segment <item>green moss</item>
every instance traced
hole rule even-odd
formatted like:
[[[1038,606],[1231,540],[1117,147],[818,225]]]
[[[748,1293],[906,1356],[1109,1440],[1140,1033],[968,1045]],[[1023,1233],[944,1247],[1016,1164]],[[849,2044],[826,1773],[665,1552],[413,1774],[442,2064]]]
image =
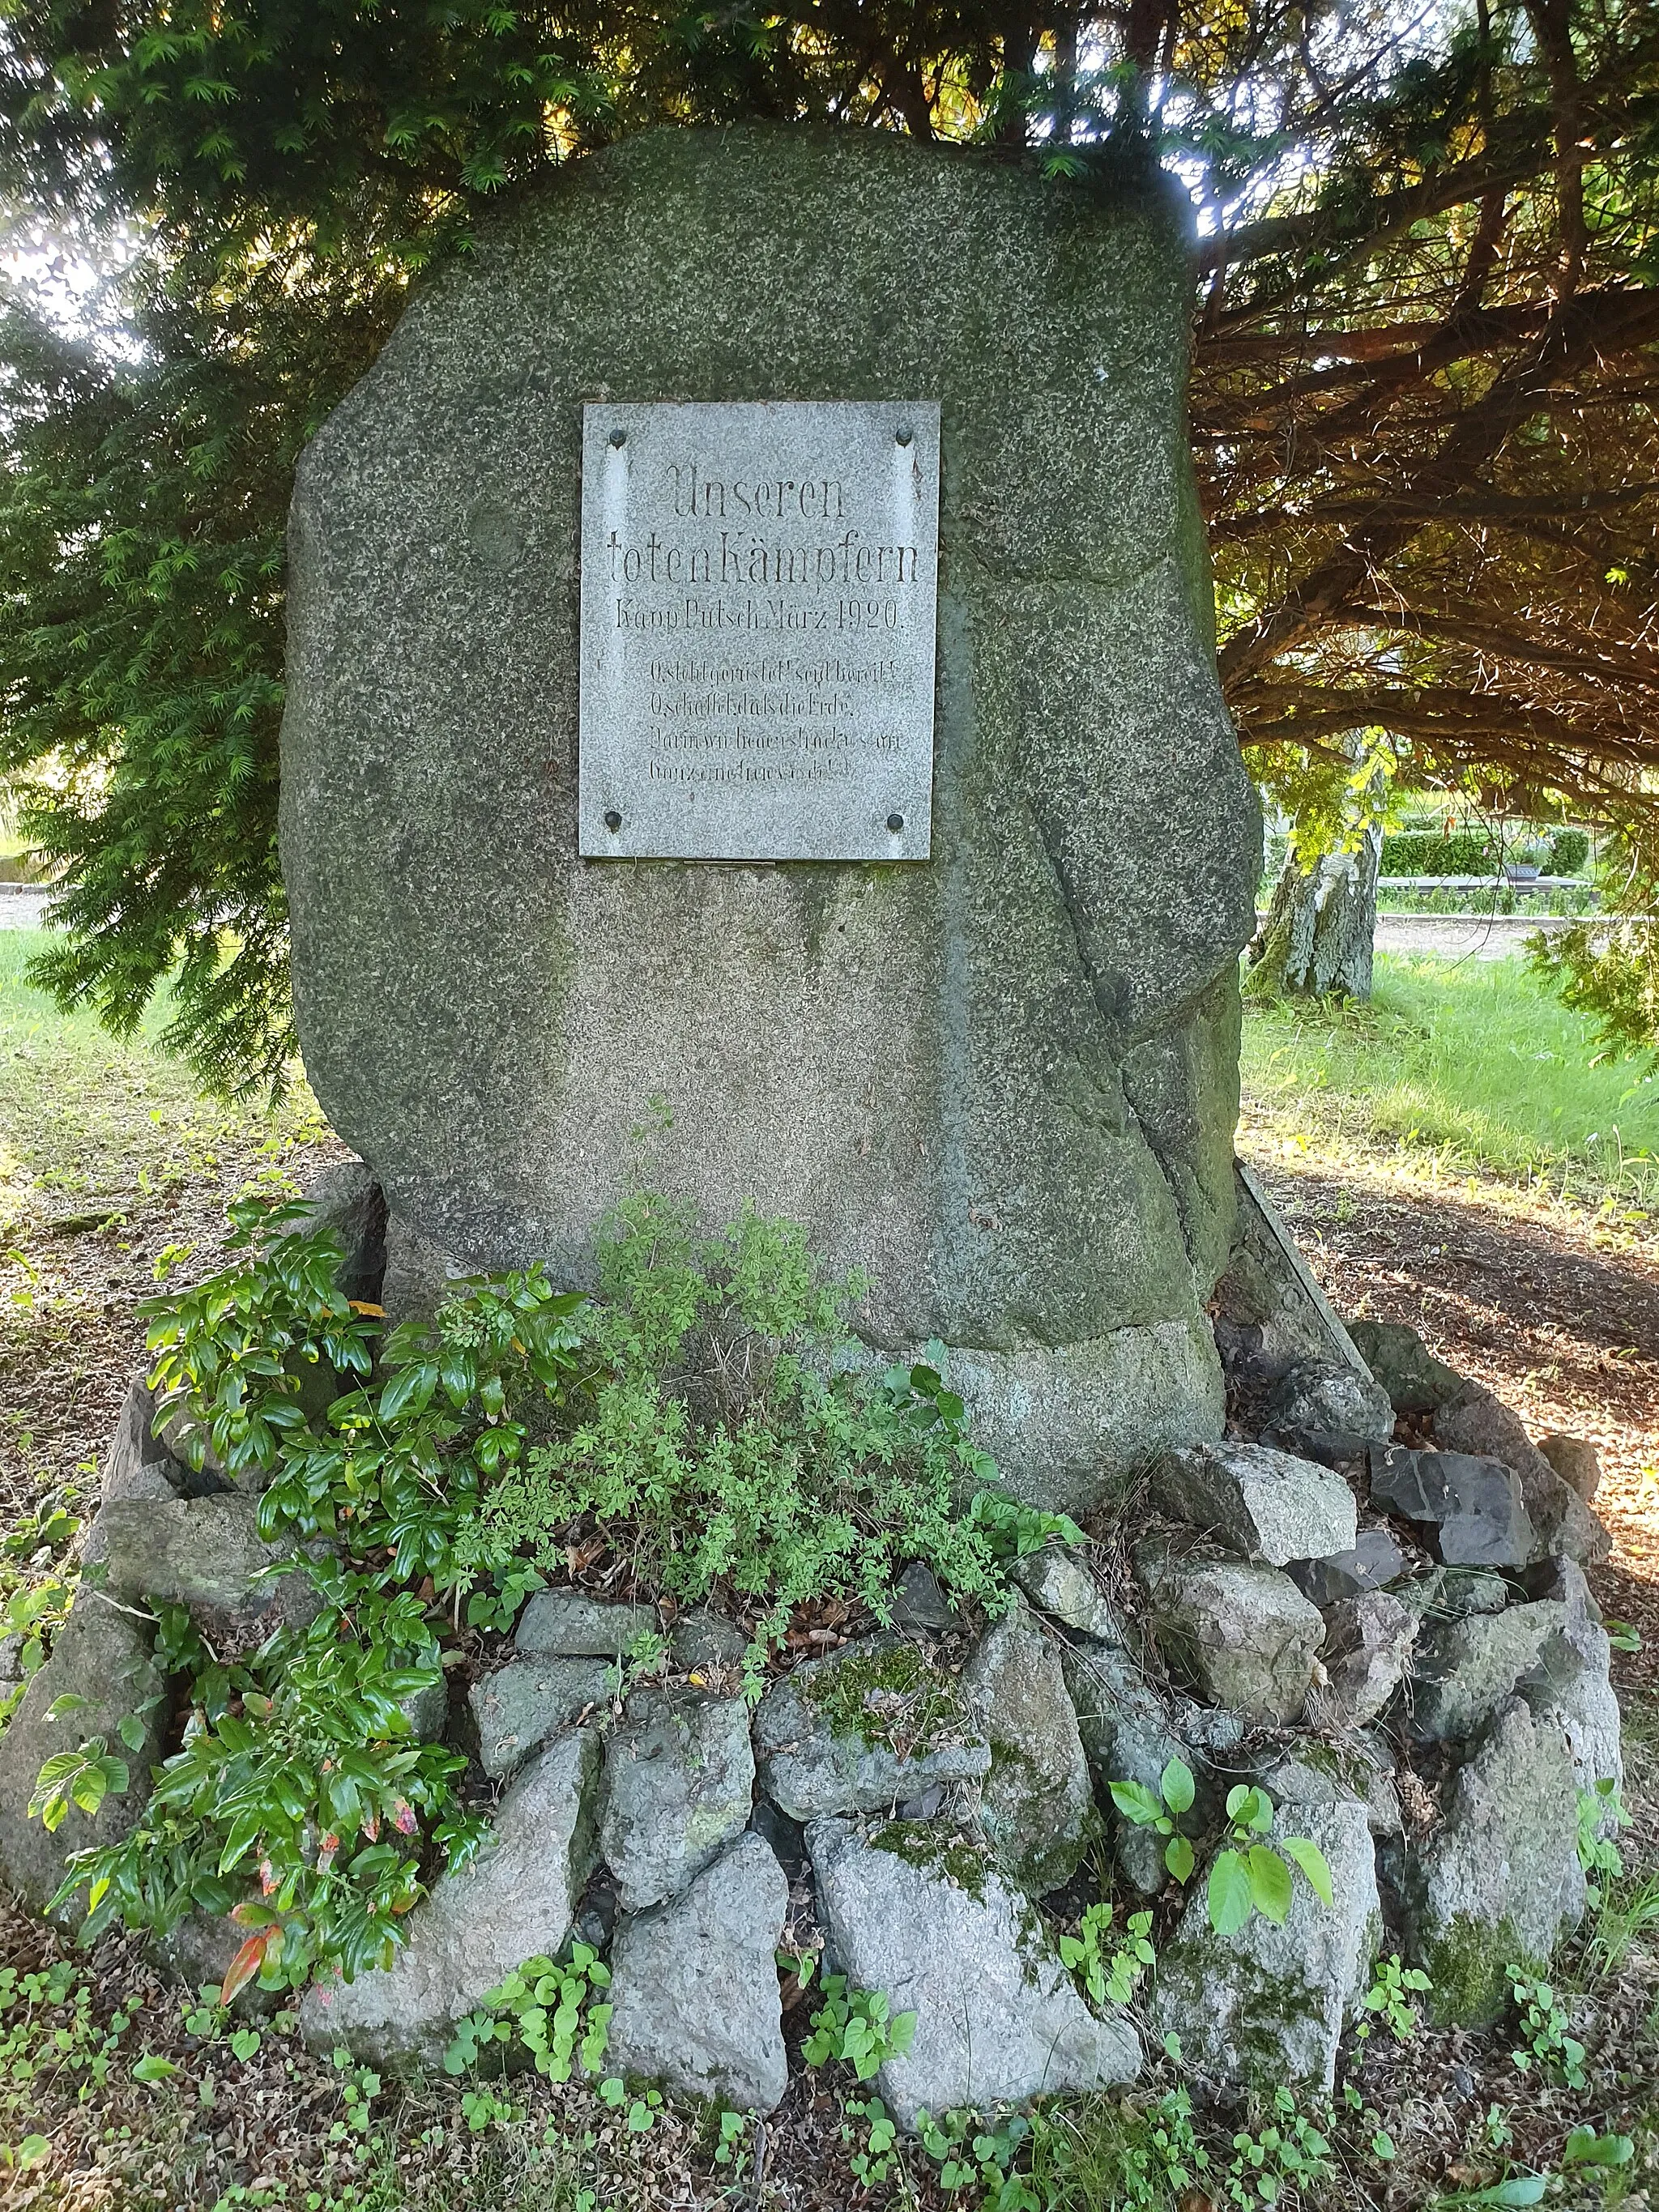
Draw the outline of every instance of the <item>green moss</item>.
[[[1485,2026],[1495,2020],[1503,2010],[1508,1992],[1507,1962],[1522,1955],[1512,1923],[1506,1917],[1493,1926],[1470,1915],[1459,1914],[1425,1943],[1423,1964],[1434,1986],[1425,2002],[1431,2018],[1437,2026]]]
[[[824,1717],[835,1735],[857,1736],[867,1746],[908,1756],[961,1729],[967,1717],[956,1682],[930,1667],[915,1646],[900,1643],[872,1651],[857,1651],[799,1678],[806,1700]]]
[[[935,1878],[945,1880],[983,1904],[988,1855],[957,1836],[947,1837],[935,1822],[896,1820],[886,1825],[871,1838],[872,1847],[900,1857],[908,1865]]]

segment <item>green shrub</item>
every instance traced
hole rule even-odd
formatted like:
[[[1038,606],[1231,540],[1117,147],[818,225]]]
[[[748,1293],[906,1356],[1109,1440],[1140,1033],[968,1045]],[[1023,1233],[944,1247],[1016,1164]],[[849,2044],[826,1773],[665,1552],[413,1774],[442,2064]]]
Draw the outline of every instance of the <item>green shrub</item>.
[[[1554,831],[1549,841],[1549,867],[1552,873],[1561,876],[1576,876],[1584,866],[1589,856],[1590,841],[1588,833],[1574,827]]]
[[[857,1358],[845,1322],[862,1281],[823,1282],[798,1228],[749,1212],[711,1240],[696,1237],[686,1211],[642,1193],[623,1205],[602,1236],[599,1297],[558,1292],[538,1268],[461,1283],[434,1319],[402,1323],[375,1346],[373,1309],[355,1309],[337,1291],[338,1243],[304,1228],[300,1209],[248,1202],[233,1210],[243,1258],[217,1276],[149,1309],[158,1415],[188,1455],[266,1476],[258,1519],[267,1540],[332,1544],[320,1559],[301,1551],[283,1569],[313,1583],[322,1607],[309,1628],[283,1627],[245,1662],[221,1664],[178,1608],[161,1607],[158,1656],[183,1686],[190,1722],[129,1838],[76,1856],[58,1898],[87,1890],[89,1934],[112,1921],[163,1932],[193,1909],[234,1913],[249,1934],[226,1985],[259,1975],[296,1986],[337,1965],[348,1977],[392,1957],[410,1908],[437,1868],[462,1862],[483,1832],[455,1794],[463,1759],[413,1738],[406,1708],[443,1677],[440,1632],[449,1621],[503,1629],[579,1533],[629,1558],[641,1590],[699,1600],[724,1584],[760,1618],[745,1670],[754,1692],[797,1604],[830,1595],[863,1600],[885,1622],[896,1568],[920,1557],[956,1596],[996,1613],[1012,1601],[1004,1563],[1074,1524],[1007,1498],[936,1361],[874,1370]],[[100,1791],[126,1785],[113,1759],[99,1765]],[[74,1796],[81,1769],[49,1784]]]
[[[1389,877],[1492,875],[1499,867],[1496,842],[1484,831],[1460,831],[1447,833],[1395,833],[1383,837],[1380,872]]]

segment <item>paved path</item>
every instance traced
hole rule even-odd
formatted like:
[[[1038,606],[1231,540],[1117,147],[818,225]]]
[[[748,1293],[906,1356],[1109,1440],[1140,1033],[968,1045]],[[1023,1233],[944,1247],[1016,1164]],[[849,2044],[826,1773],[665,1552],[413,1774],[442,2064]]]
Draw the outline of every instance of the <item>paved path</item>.
[[[40,928],[46,896],[46,891],[32,887],[20,887],[0,884],[0,929]]]
[[[1551,934],[1568,926],[1561,917],[1516,915],[1462,916],[1427,914],[1424,915],[1382,915],[1378,920],[1374,945],[1378,951],[1400,954],[1424,954],[1490,960],[1520,955],[1528,937],[1540,930]]]

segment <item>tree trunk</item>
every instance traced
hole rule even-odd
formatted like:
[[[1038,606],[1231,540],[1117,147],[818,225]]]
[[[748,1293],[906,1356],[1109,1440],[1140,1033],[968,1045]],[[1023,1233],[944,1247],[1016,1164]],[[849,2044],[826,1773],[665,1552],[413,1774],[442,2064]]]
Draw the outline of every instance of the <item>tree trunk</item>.
[[[1341,997],[1369,1001],[1371,995],[1373,947],[1382,841],[1379,830],[1368,830],[1357,851],[1324,854],[1310,871],[1302,869],[1291,850],[1275,889],[1269,913],[1250,948],[1249,991],[1262,996]]]

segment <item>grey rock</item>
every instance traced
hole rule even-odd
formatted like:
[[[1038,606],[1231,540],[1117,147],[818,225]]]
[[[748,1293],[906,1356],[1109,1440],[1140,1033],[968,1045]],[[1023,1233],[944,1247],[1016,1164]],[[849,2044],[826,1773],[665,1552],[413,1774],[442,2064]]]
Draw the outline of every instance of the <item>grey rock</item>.
[[[1236,1713],[1250,1724],[1285,1726],[1296,1719],[1306,1699],[1326,1626],[1319,1613],[1282,1571],[1264,1565],[1176,1554],[1145,1543],[1135,1549],[1134,1568],[1153,1602],[1158,1644],[1173,1671],[1194,1686],[1204,1698]]]
[[[76,1851],[119,1843],[137,1824],[149,1795],[149,1768],[160,1753],[166,1681],[153,1658],[154,1624],[118,1609],[83,1585],[67,1619],[55,1632],[48,1657],[30,1680],[19,1706],[0,1737],[0,1877],[29,1910],[45,1913]],[[52,1834],[27,1809],[45,1761],[98,1736],[129,1768],[129,1786],[124,1793],[107,1795],[94,1816],[74,1807]],[[85,1890],[52,1917],[64,1927],[78,1927],[85,1912]],[[133,1750],[120,1737],[121,1723],[136,1715],[144,1730],[141,1745]],[[86,1701],[53,1721],[50,1708],[66,1696]]]
[[[130,1388],[102,1460],[100,1494],[105,1502],[114,1500],[167,1502],[185,1493],[191,1472],[170,1455],[164,1442],[153,1432],[155,1395],[143,1382],[134,1382]]]
[[[1062,1670],[1060,1650],[1022,1606],[994,1623],[975,1649],[962,1677],[975,1720],[991,1747],[991,1765],[981,1789],[981,1820],[1001,1867],[1013,1881],[1036,1896],[1063,1885],[1075,1872],[1097,1826],[1089,1767]]]
[[[1117,1646],[1069,1648],[1062,1656],[1063,1673],[1102,1808],[1110,1808],[1109,1788],[1113,1781],[1134,1781],[1156,1793],[1164,1770],[1172,1759],[1193,1765],[1191,1746],[1176,1731],[1170,1715],[1129,1654]],[[1153,1832],[1130,1824],[1109,1809],[1118,1867],[1127,1884],[1142,1896],[1157,1896],[1165,1886],[1162,1842]]]
[[[1516,1685],[1537,1720],[1559,1727],[1566,1741],[1579,1788],[1590,1792],[1603,1781],[1622,1788],[1624,1775],[1620,1704],[1610,1681],[1611,1646],[1581,1567],[1566,1559],[1550,1562],[1536,1578],[1540,1602],[1559,1602],[1564,1613],[1560,1630],[1544,1642],[1536,1668]]]
[[[458,2021],[528,1956],[557,1956],[571,1933],[578,1900],[595,1863],[593,1803],[599,1763],[599,1739],[591,1731],[576,1729],[551,1744],[513,1782],[495,1810],[490,1837],[466,1868],[445,1874],[408,1917],[406,1940],[387,1968],[370,1968],[352,1981],[314,1984],[299,2008],[301,2032],[311,2048],[325,2051],[343,2044],[361,2059],[378,2065],[410,2058],[439,2063]]]
[[[1329,2094],[1334,2087],[1336,2056],[1345,2023],[1365,1990],[1381,1920],[1373,1844],[1365,1807],[1350,1797],[1328,1805],[1304,1803],[1276,1812],[1273,1836],[1305,1836],[1321,1848],[1331,1869],[1334,1905],[1323,1905],[1301,1873],[1295,1874],[1291,1911],[1282,1928],[1257,1912],[1230,1936],[1218,1935],[1209,1923],[1201,1892],[1188,1900],[1175,1933],[1160,1952],[1151,2004],[1151,2020],[1157,2033],[1179,2034],[1184,2063],[1226,2087],[1301,2086]]]
[[[892,1627],[902,1632],[933,1635],[944,1632],[954,1625],[955,1616],[932,1571],[922,1562],[914,1561],[905,1566],[896,1581],[890,1610]]]
[[[388,1208],[384,1233],[384,1264],[380,1301],[385,1314],[384,1328],[389,1331],[408,1319],[431,1319],[465,1279],[484,1263],[470,1266],[400,1212]]]
[[[749,1733],[748,1709],[743,1698],[667,1698],[659,1692],[641,1701],[647,1709],[635,1718],[629,1701],[629,1717],[608,1737],[599,1847],[616,1881],[622,1909],[631,1913],[678,1894],[747,1826],[752,1808],[755,1765]]]
[[[1508,1700],[1520,1681],[1540,1664],[1546,1644],[1565,1628],[1565,1607],[1560,1601],[1546,1600],[1449,1621],[1425,1621],[1418,1642],[1409,1704],[1411,1729],[1420,1739],[1459,1741],[1474,1734]]]
[[[1218,1335],[1257,1367],[1277,1377],[1297,1364],[1346,1365],[1363,1376],[1369,1371],[1347,1329],[1337,1316],[1307,1266],[1290,1230],[1253,1170],[1239,1161],[1236,1165],[1237,1199],[1236,1227],[1227,1270],[1217,1285]]]
[[[1588,1507],[1592,1504],[1601,1480],[1601,1469],[1596,1446],[1587,1439],[1552,1432],[1539,1438],[1538,1449],[1557,1474]]]
[[[1064,1547],[1050,1543],[1011,1565],[1010,1575],[1034,1606],[1074,1634],[1103,1643],[1120,1642],[1121,1633],[1111,1605],[1084,1559]]]
[[[338,1238],[344,1254],[336,1280],[348,1299],[378,1303],[386,1266],[386,1205],[379,1181],[364,1162],[356,1158],[326,1166],[316,1175],[305,1193],[305,1214],[284,1233],[313,1233],[325,1230]]]
[[[449,1699],[447,1680],[441,1679],[400,1700],[400,1709],[408,1721],[412,1735],[420,1742],[439,1741],[446,1733],[448,1718]]]
[[[989,1771],[992,1756],[952,1679],[928,1668],[917,1652],[895,1637],[862,1638],[825,1659],[804,1662],[766,1693],[754,1716],[753,1738],[761,1785],[775,1804],[792,1819],[804,1821],[826,1814],[889,1810],[935,1783],[979,1779]],[[837,1725],[849,1707],[863,1716],[856,1728]]]
[[[610,1708],[614,1687],[614,1671],[605,1661],[577,1658],[516,1659],[471,1685],[467,1701],[478,1741],[480,1762],[486,1774],[495,1778],[511,1772],[540,1744],[577,1721],[591,1707]]]
[[[603,1602],[575,1590],[553,1590],[532,1594],[520,1613],[513,1640],[517,1651],[538,1657],[580,1657],[619,1659],[639,1635],[659,1633],[660,1622],[654,1606]]]
[[[1408,1325],[1364,1320],[1350,1322],[1348,1332],[1378,1384],[1385,1390],[1396,1413],[1419,1415],[1433,1412],[1458,1395],[1465,1386],[1462,1376],[1429,1353],[1419,1333]]]
[[[1536,1539],[1533,1558],[1565,1554],[1585,1564],[1605,1558],[1611,1541],[1598,1519],[1533,1443],[1518,1416],[1492,1393],[1472,1382],[1435,1415],[1435,1437],[1445,1450],[1472,1454],[1499,1462],[1514,1470]]]
[[[919,1863],[867,1840],[852,1822],[818,1819],[807,1830],[821,1917],[835,1956],[854,1985],[884,1991],[894,2014],[914,2010],[917,2024],[910,2052],[884,2063],[878,2077],[878,2094],[902,2127],[914,2130],[917,2113],[1024,2101],[1036,2095],[1081,2092],[1134,2079],[1141,2057],[1134,2030],[1123,2016],[1096,2017],[1076,1990],[1025,1899],[988,1865],[975,1888],[957,1886],[942,1863]]]
[[[30,1639],[20,1632],[9,1634],[0,1639],[0,1684],[9,1687],[15,1686],[24,1676],[24,1652]]]
[[[1548,1959],[1563,1931],[1578,1924],[1585,1905],[1584,1882],[1577,1856],[1577,1777],[1560,1729],[1534,1717],[1519,1697],[1510,1700],[1454,1781],[1443,1819],[1407,1860],[1405,1888],[1412,1949],[1435,1984],[1431,2008],[1443,2019],[1479,2025],[1496,2018],[1507,2000],[1509,1962]]]
[[[1188,1448],[1164,1456],[1154,1468],[1150,1490],[1152,1500],[1170,1516],[1211,1534],[1242,1557],[1283,1567],[1288,1561],[1352,1552],[1357,1536],[1355,1498],[1340,1474],[1315,1462],[1267,1447],[1229,1441]]]
[[[788,1905],[789,1886],[777,1859],[761,1835],[745,1833],[696,1876],[684,1895],[620,1923],[614,1942],[607,2068],[628,2077],[644,2077],[690,2096],[717,2100],[729,2109],[767,2114],[780,2102],[788,2084],[775,1954]]]
[[[83,1564],[100,1570],[102,1587],[125,1598],[185,1605],[204,1624],[216,1645],[259,1640],[278,1626],[307,1626],[322,1609],[322,1600],[308,1577],[298,1570],[276,1574],[268,1571],[295,1556],[292,1544],[264,1542],[257,1527],[257,1499],[239,1490],[186,1498],[114,1498],[101,1504],[83,1544]]]
[[[168,1970],[193,1992],[198,1992],[205,1986],[222,1986],[228,1969],[251,1933],[228,1914],[215,1915],[198,1910],[190,1912],[167,1934],[155,1939],[155,1948]],[[233,1999],[229,2010],[239,2018],[265,2018],[284,2003],[286,1990],[262,1989],[257,1978],[244,1985]]]
[[[1403,1680],[1419,1632],[1419,1615],[1386,1591],[1375,1591],[1340,1601],[1324,1609],[1327,1633],[1321,1660],[1328,1677],[1319,1694],[1322,1712],[1340,1728],[1362,1728],[1378,1717]]]
[[[1385,1391],[1368,1376],[1344,1364],[1307,1364],[1293,1368],[1279,1382],[1268,1402],[1266,1417],[1268,1431],[1281,1441],[1316,1448],[1333,1456],[1357,1457],[1370,1444],[1387,1443],[1393,1436],[1395,1415]]]
[[[1370,1493],[1373,1504],[1412,1523],[1448,1565],[1503,1568],[1524,1566],[1535,1554],[1537,1540],[1516,1474],[1500,1461],[1451,1451],[1427,1451],[1387,1445],[1370,1454]]]
[[[1373,1838],[1395,1838],[1402,1832],[1402,1820],[1393,1754],[1386,1740],[1375,1731],[1356,1730],[1348,1735],[1338,1751],[1322,1744],[1273,1756],[1258,1767],[1256,1778],[1277,1806],[1293,1808],[1311,1805],[1328,1807],[1353,1800],[1363,1802]]]
[[[732,1622],[709,1610],[701,1608],[681,1615],[675,1622],[670,1640],[675,1664],[687,1673],[707,1669],[725,1673],[741,1669],[749,1642],[743,1631]]]
[[[1184,237],[1161,194],[1067,202],[1022,166],[886,134],[750,125],[635,131],[480,223],[475,250],[420,292],[368,373],[302,456],[291,511],[280,832],[301,1048],[319,1100],[384,1178],[391,1209],[385,1304],[400,1308],[399,1222],[467,1267],[544,1258],[560,1283],[591,1283],[599,1220],[631,1181],[681,1192],[714,1224],[744,1204],[803,1223],[829,1269],[868,1268],[870,1340],[893,1348],[944,1339],[981,1440],[1022,1496],[1088,1508],[1157,1450],[1221,1432],[1222,1378],[1203,1304],[1231,1209],[1227,1143],[1236,1116],[1237,954],[1253,930],[1261,818],[1216,678],[1204,543],[1183,428],[1189,289]],[[839,394],[936,397],[949,426],[940,538],[975,550],[941,581],[934,805],[949,835],[929,865],[625,866],[580,861],[576,829],[580,403],[603,392],[667,392],[702,402],[814,388],[832,329]],[[958,1133],[951,1177],[939,1175],[940,1116]],[[1018,305],[984,270],[1020,268]],[[671,1109],[637,1134],[653,1092]]]
[[[1398,1544],[1385,1529],[1370,1528],[1358,1531],[1353,1549],[1316,1559],[1291,1560],[1285,1569],[1306,1597],[1322,1609],[1339,1601],[1381,1589],[1397,1579],[1405,1571],[1405,1558]]]

